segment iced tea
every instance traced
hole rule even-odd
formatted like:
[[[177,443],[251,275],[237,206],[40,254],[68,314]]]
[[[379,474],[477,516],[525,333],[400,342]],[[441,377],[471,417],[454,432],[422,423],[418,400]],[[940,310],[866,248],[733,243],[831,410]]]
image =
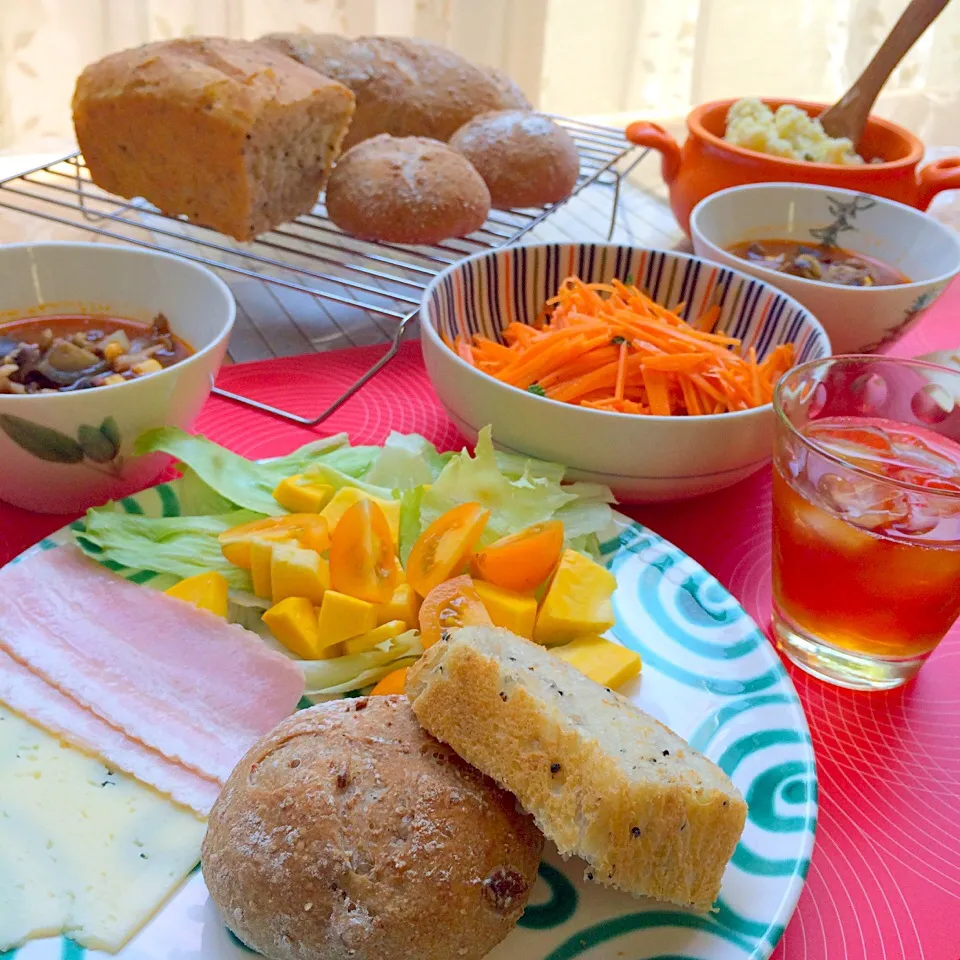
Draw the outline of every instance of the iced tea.
[[[897,685],[912,676],[960,615],[960,443],[927,425],[871,416],[829,415],[831,405],[826,403],[816,419],[797,418],[779,428],[774,462],[773,493],[773,565],[774,629],[785,652],[808,671],[844,685],[874,690]],[[852,403],[833,403],[833,410],[856,408]]]

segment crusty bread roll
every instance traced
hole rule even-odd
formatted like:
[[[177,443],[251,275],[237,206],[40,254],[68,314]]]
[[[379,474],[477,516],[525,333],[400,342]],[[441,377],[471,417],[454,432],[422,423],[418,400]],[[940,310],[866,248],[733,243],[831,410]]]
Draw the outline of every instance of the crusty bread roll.
[[[606,690],[539,645],[497,628],[464,628],[432,647],[409,671],[406,693],[421,724],[466,760],[513,792],[564,856],[578,854],[591,864],[586,877],[635,895],[647,895],[704,911],[710,908],[719,891],[722,875],[743,830],[747,807],[727,775],[673,733],[618,694]]]
[[[449,238],[464,236],[480,228],[486,220],[490,206],[489,192],[482,179],[470,163],[444,143],[421,137],[396,138],[385,134],[364,141],[346,152],[331,174],[326,191],[327,212],[331,220],[344,231],[364,239],[407,244],[433,244]]]
[[[225,924],[249,947],[275,960],[479,960],[509,933],[522,913],[537,874],[543,839],[530,818],[518,811],[514,799],[420,729],[404,696],[334,700],[289,717],[250,750],[229,778],[212,811],[202,850],[203,877]]]
[[[480,112],[510,108],[530,108],[519,88],[503,72],[477,66],[452,51],[424,39],[400,37],[361,37],[353,42],[339,35],[319,34],[277,33],[260,38],[280,51],[350,88],[357,97],[357,108],[344,148],[385,132],[397,137],[420,136],[446,141],[461,126]]]
[[[248,42],[215,38],[192,38],[154,43],[108,56],[82,71],[73,97],[73,115],[78,142],[94,182],[105,190],[127,198],[142,196],[169,214],[180,215],[244,241],[312,209],[340,147],[353,112],[354,97],[348,89],[268,47]]]
[[[576,145],[571,136],[547,117],[522,110],[506,110],[484,113],[475,117],[458,130],[449,141],[450,146],[465,156],[478,171],[490,190],[492,206],[499,209],[535,207],[558,202],[569,196],[576,184],[579,171],[579,157]]]

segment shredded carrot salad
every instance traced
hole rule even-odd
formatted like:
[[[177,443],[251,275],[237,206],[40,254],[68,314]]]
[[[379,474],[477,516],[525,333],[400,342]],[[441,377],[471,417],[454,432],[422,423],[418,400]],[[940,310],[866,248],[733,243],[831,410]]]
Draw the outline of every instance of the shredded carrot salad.
[[[597,409],[627,413],[683,416],[721,413],[753,408],[771,401],[775,383],[794,363],[793,344],[779,345],[760,363],[752,346],[742,357],[740,339],[714,333],[720,307],[712,306],[692,325],[682,319],[683,304],[671,312],[655,303],[639,289],[614,279],[610,284],[590,283],[570,276],[546,305],[542,319],[534,326],[513,322],[504,332],[505,345],[477,334],[471,341],[460,337],[451,346],[466,362],[508,384],[554,400]]]

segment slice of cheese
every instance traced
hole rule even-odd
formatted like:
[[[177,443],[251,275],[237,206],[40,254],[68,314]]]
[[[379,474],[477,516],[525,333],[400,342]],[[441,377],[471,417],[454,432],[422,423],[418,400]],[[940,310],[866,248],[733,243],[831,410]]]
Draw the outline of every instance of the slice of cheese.
[[[116,952],[146,923],[197,864],[206,822],[129,776],[107,769],[100,760],[76,751],[0,704],[0,952],[19,946],[28,939],[65,933],[82,946]]]

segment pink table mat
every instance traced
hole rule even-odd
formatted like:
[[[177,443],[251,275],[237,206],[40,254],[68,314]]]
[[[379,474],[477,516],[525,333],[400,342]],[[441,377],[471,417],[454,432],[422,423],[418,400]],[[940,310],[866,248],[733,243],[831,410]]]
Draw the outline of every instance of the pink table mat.
[[[778,960],[954,960],[960,959],[960,631],[958,627],[942,644],[915,682],[887,694],[860,694],[829,687],[790,667],[812,731],[818,766],[820,813],[815,852],[798,908],[774,956]],[[432,393],[417,344],[407,344],[393,363],[319,430],[311,432],[213,397],[198,418],[196,430],[250,458],[283,454],[317,436],[346,430],[354,443],[380,443],[390,430],[421,433],[444,450],[463,444]],[[718,578],[765,630],[770,616],[770,477],[765,470],[733,488],[695,501],[626,511],[679,546]],[[373,347],[223,368],[218,381],[224,388],[307,414],[324,407],[383,351]],[[955,284],[915,329],[891,353],[904,356],[960,346],[960,284]],[[35,515],[0,504],[0,564],[73,518]]]

